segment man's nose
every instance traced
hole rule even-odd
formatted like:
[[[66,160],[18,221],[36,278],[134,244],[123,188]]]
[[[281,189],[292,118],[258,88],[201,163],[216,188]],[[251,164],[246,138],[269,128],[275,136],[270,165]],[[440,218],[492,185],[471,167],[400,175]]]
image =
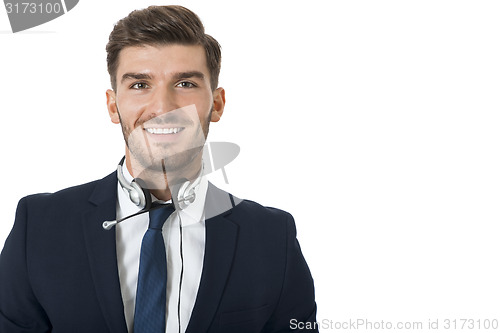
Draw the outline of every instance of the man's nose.
[[[149,111],[155,116],[159,116],[166,113],[177,109],[180,107],[174,89],[167,87],[161,86],[163,87],[157,87],[154,92],[151,99],[149,107]]]

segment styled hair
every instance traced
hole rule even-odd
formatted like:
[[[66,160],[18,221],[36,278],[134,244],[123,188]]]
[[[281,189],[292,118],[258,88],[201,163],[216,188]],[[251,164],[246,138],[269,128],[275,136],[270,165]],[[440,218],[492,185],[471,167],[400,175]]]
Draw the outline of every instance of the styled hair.
[[[210,83],[212,90],[217,89],[221,63],[221,51],[219,43],[209,35],[205,34],[204,26],[199,18],[195,13],[184,7],[171,5],[172,6],[151,6],[145,9],[133,11],[126,17],[116,23],[112,32],[110,33],[109,40],[106,46],[107,56],[107,66],[111,81],[112,88],[116,91],[117,77],[116,77],[120,53],[125,47],[146,45],[157,46],[173,44],[190,45],[200,45],[205,49],[207,66],[208,66],[210,77]]]

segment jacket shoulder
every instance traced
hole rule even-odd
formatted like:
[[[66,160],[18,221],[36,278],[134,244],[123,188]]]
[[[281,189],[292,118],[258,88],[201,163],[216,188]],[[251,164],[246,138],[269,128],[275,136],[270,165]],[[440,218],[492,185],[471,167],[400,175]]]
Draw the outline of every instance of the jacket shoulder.
[[[288,219],[293,217],[289,212],[276,208],[272,207],[264,206],[254,201],[246,199],[240,200],[239,204],[234,207],[238,210],[241,210],[241,212],[257,218],[259,217],[263,218],[278,219]]]
[[[285,211],[271,207],[266,207],[254,201],[245,199],[241,199],[209,183],[209,185],[205,207],[205,220],[219,215],[223,215],[227,218],[246,230],[252,230],[256,232],[263,232],[267,234],[273,234],[277,233],[281,234],[288,229],[295,229],[295,224],[291,214]]]
[[[293,234],[296,226],[292,215],[288,212],[277,208],[264,206],[254,201],[245,199],[240,201],[234,208],[229,218],[232,219],[242,226],[248,228],[267,233],[287,234],[291,229]]]

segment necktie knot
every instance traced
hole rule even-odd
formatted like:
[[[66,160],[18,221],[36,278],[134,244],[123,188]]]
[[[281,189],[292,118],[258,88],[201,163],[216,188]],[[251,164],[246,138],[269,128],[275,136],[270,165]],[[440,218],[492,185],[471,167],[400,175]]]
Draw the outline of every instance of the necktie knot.
[[[156,207],[149,212],[150,221],[149,222],[149,229],[160,230],[162,230],[163,226],[165,222],[171,214],[175,211],[175,207],[171,204],[164,204],[166,205],[161,205],[161,207]]]

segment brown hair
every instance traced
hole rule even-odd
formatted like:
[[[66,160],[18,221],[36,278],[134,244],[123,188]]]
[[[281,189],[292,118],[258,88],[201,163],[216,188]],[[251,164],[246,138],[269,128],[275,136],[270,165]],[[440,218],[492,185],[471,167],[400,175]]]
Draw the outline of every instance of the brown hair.
[[[221,52],[219,43],[209,35],[205,34],[204,27],[198,16],[187,8],[180,6],[151,6],[145,9],[133,11],[126,17],[117,22],[109,36],[109,40],[106,46],[107,56],[107,65],[110,76],[112,88],[116,91],[116,75],[120,52],[124,47],[146,45],[165,45],[170,44],[193,45],[200,45],[204,47],[206,54],[206,60],[210,75],[210,83],[213,91],[217,88],[221,62]]]

